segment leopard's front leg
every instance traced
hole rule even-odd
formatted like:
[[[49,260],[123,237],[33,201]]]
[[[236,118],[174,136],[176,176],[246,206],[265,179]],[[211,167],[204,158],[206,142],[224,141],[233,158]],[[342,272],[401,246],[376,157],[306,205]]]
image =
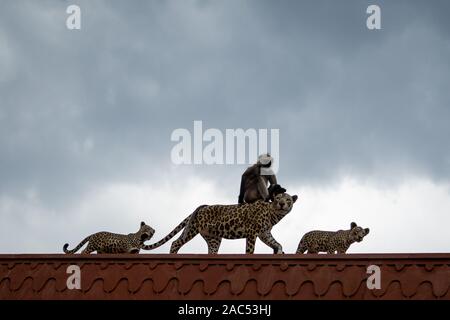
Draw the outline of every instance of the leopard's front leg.
[[[345,248],[339,248],[337,251],[338,254],[345,254],[348,249],[348,247],[343,247]]]
[[[265,232],[260,234],[259,237],[262,241],[264,243],[268,246],[274,249],[274,254],[284,254],[283,250],[282,252],[282,247],[273,237],[270,231],[271,230],[269,230]]]

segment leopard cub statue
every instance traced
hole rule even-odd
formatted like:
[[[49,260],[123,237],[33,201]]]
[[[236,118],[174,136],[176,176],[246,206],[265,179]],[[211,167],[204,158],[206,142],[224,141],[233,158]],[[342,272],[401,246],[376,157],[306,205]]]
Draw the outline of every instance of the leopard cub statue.
[[[329,254],[333,254],[337,251],[338,254],[344,254],[353,242],[361,242],[365,236],[369,233],[369,228],[364,229],[356,224],[355,222],[351,222],[350,230],[340,230],[335,232],[327,231],[312,231],[305,234],[302,238],[298,246],[296,254],[298,254],[307,252],[312,254],[314,253],[325,252]]]
[[[155,231],[153,228],[145,224],[145,222],[141,222],[140,229],[135,233],[131,233],[127,235],[107,232],[98,232],[87,237],[72,250],[68,250],[69,244],[66,243],[63,247],[63,251],[67,254],[71,254],[77,252],[87,241],[89,245],[80,253],[85,254],[89,254],[95,251],[99,254],[109,253],[107,254],[126,253],[139,253],[145,241],[151,239]]]
[[[217,254],[222,240],[222,238],[229,239],[246,239],[246,253],[251,254],[254,252],[255,242],[257,238],[273,249],[276,254],[283,254],[282,247],[273,237],[271,233],[272,227],[288,214],[292,210],[293,206],[297,199],[297,195],[291,196],[285,193],[275,195],[273,202],[266,202],[263,200],[259,200],[253,203],[249,203],[232,205],[203,205],[199,207],[191,214],[187,217],[164,238],[157,243],[143,246],[142,250],[151,250],[161,246],[175,236],[178,232],[183,231],[180,237],[172,243],[170,253],[177,253],[180,248],[199,233],[207,243],[209,254]]]

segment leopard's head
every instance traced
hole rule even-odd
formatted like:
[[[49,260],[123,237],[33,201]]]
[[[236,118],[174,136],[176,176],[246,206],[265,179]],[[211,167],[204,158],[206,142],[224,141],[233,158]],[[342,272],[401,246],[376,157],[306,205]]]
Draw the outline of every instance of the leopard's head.
[[[146,223],[142,221],[140,225],[140,228],[138,232],[140,236],[140,240],[143,242],[144,242],[151,239],[155,232],[155,230],[151,227],[145,224]]]
[[[274,198],[273,203],[272,201],[272,206],[275,210],[279,212],[283,212],[285,214],[289,213],[292,209],[294,203],[297,201],[298,197],[297,195],[290,196],[289,194],[285,193],[280,193],[282,194],[277,194]]]
[[[363,229],[362,227],[358,226],[357,225],[355,222],[352,222],[350,228],[351,226],[351,229],[349,237],[352,242],[356,241],[357,242],[361,242],[365,236],[369,233],[370,229],[368,228]]]

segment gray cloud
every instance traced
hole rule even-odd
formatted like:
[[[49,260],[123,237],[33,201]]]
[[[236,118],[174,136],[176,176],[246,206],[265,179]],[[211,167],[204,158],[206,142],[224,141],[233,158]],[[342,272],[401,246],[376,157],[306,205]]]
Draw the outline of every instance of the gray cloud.
[[[90,186],[116,181],[165,183],[162,173],[170,169],[171,132],[177,128],[192,128],[193,120],[203,120],[205,128],[280,128],[281,160],[280,181],[284,184],[307,184],[326,185],[348,175],[390,184],[399,183],[408,176],[425,176],[437,181],[448,182],[450,177],[450,155],[447,141],[450,134],[450,95],[448,89],[450,73],[450,26],[445,13],[450,10],[448,1],[379,1],[382,11],[382,31],[370,31],[365,28],[365,10],[371,1],[282,1],[235,1],[136,1],[131,4],[120,1],[77,1],[82,9],[82,31],[69,31],[65,27],[67,1],[4,1],[0,16],[0,194],[21,198],[29,189],[36,190],[47,207],[63,208],[77,202]],[[179,169],[180,175],[190,173],[210,179],[223,180],[228,195],[237,196],[240,174],[244,166],[197,166]]]

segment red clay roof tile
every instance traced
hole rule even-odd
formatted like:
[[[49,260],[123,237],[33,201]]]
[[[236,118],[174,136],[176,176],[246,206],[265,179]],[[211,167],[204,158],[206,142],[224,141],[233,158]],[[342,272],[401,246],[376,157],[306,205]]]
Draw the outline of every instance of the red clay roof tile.
[[[321,255],[182,255],[140,254],[142,255],[0,255],[0,299],[450,299],[450,254],[371,254]],[[67,267],[74,264],[81,267],[81,290],[70,290],[66,287]],[[367,267],[374,264],[381,268],[381,289],[369,290],[366,285]]]

